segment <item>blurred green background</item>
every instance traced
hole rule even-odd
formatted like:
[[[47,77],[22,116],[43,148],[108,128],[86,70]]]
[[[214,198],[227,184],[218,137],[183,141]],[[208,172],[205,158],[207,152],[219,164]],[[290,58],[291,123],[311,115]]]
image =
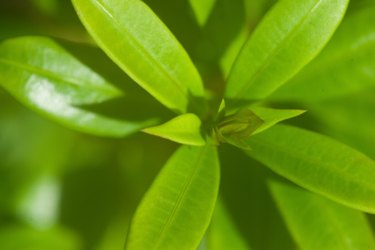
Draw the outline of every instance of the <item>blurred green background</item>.
[[[70,250],[80,249],[113,250],[123,248],[129,220],[143,194],[159,170],[178,145],[167,141],[139,133],[124,139],[110,139],[93,137],[72,131],[39,116],[23,107],[0,88],[0,249],[9,250]],[[203,15],[197,19],[188,0],[164,0],[156,1],[146,0],[150,6],[168,26],[187,50],[198,67],[208,88],[218,92],[224,90],[223,81],[242,42],[252,31],[264,14],[275,1],[269,0],[214,0],[208,16]],[[224,145],[221,151],[222,179],[221,194],[241,233],[253,249],[267,250],[296,249],[264,182],[272,173],[230,146]],[[375,159],[375,88],[369,88],[327,101],[312,104],[302,103],[284,103],[280,105],[308,109],[307,114],[292,121],[293,124],[321,132],[353,146]],[[94,45],[82,26],[68,0],[0,0],[0,40],[21,35],[44,35]],[[356,0],[351,3],[348,15],[375,2],[370,0]],[[368,216],[375,224],[375,218]],[[117,107],[117,112],[121,112],[121,107]]]

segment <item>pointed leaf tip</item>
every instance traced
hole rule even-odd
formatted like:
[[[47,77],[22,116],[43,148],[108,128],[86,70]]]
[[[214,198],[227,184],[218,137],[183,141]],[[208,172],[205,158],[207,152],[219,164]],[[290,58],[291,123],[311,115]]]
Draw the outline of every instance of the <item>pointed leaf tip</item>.
[[[251,101],[262,99],[268,96],[290,79],[319,53],[329,40],[338,26],[342,19],[346,10],[349,0],[306,0],[302,1],[288,0],[282,0],[277,2],[265,17],[243,47],[238,56],[229,76],[225,96],[229,100],[228,105],[235,108],[241,106],[241,102],[246,100]]]
[[[188,113],[189,114],[184,114],[176,117],[169,121],[161,125],[144,129],[142,131],[146,133],[164,138],[178,143],[195,146],[202,146],[206,143],[201,130],[201,122],[199,118],[194,114]]]
[[[128,250],[147,250],[151,249],[158,250],[187,250],[196,249],[201,241],[209,225],[214,209],[218,193],[220,174],[219,163],[216,148],[212,145],[207,145],[203,147],[197,147],[181,146],[172,156],[163,168],[148,191],[147,191],[132,220],[125,249]]]
[[[188,54],[170,31],[151,9],[142,0],[114,0],[110,1],[96,0],[73,0],[73,4],[82,22],[99,46],[113,61],[135,81],[165,106],[179,113],[185,113],[191,108],[195,108],[194,112],[199,111],[198,98],[204,98],[203,84],[199,74]]]

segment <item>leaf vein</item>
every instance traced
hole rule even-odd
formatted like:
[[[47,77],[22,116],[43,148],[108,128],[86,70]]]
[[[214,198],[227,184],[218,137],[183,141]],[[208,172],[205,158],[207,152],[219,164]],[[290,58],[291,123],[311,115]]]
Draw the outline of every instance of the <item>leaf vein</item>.
[[[324,0],[318,0],[318,1],[308,12],[300,21],[284,38],[280,43],[266,58],[264,62],[256,71],[250,78],[245,85],[241,88],[237,92],[235,96],[241,95],[242,93],[246,92],[257,79],[264,70],[272,63],[272,59],[281,51],[285,44],[287,44],[294,36],[304,24],[308,21],[308,17],[314,12],[321,3]]]

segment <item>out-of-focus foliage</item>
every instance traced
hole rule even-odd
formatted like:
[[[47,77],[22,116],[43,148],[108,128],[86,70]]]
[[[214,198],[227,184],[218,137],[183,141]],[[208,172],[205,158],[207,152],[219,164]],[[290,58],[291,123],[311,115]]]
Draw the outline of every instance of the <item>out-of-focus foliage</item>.
[[[169,182],[162,179],[150,186],[163,166],[170,166],[160,176],[173,175],[190,180],[196,190],[182,189],[181,194],[197,193],[202,202],[196,203],[187,197],[185,202],[191,207],[170,206],[167,200],[163,205],[176,216],[177,225],[200,229],[199,235],[207,228],[209,218],[203,216],[199,221],[189,220],[189,208],[200,210],[208,214],[212,213],[218,176],[216,159],[207,166],[183,165],[187,170],[203,173],[196,179],[183,176],[167,161],[176,151],[177,144],[160,138],[138,133],[125,138],[111,139],[92,136],[73,131],[39,116],[25,108],[0,87],[0,250],[108,250],[123,249],[132,217],[146,190],[156,193],[168,191]],[[325,161],[336,157],[348,148],[336,143],[322,145],[323,137],[315,137],[309,132],[310,140],[305,141],[293,135],[303,130],[273,128],[256,136],[247,155],[228,145],[221,145],[218,149],[221,169],[220,198],[210,226],[198,249],[215,250],[228,244],[236,249],[281,250],[315,248],[317,242],[325,245],[321,236],[330,237],[325,246],[338,242],[344,246],[351,240],[357,245],[374,243],[375,216],[352,210],[304,190],[287,187],[270,186],[270,180],[279,179],[265,165],[286,176],[306,187],[349,205],[368,211],[374,199],[366,199],[368,190],[374,191],[373,173],[359,164],[357,170],[337,169]],[[271,106],[275,109],[254,107],[253,112],[265,121],[259,131],[280,121],[300,114],[296,107],[309,112],[294,119],[288,123],[324,134],[361,151],[366,157],[357,152],[351,168],[357,167],[356,162],[375,160],[375,135],[374,42],[374,26],[371,22],[375,15],[374,0],[352,0],[343,22],[323,52],[288,83],[261,105]],[[170,44],[178,44],[177,55],[182,58],[188,71],[176,75],[181,79],[191,76],[192,80],[186,86],[196,92],[198,99],[191,96],[178,98],[168,89],[160,97],[157,89],[150,92],[165,105],[179,111],[186,111],[190,103],[206,97],[201,89],[202,82],[208,90],[207,96],[212,110],[218,110],[225,88],[225,84],[237,55],[269,9],[278,1],[272,0],[158,0],[144,0],[177,39],[163,33]],[[47,36],[59,39],[48,39],[77,60],[77,65],[83,64],[132,99],[120,99],[97,105],[83,92],[77,92],[78,99],[88,101],[68,104],[88,112],[96,112],[107,118],[125,119],[153,118],[147,125],[153,126],[171,120],[173,114],[140,88],[101,52],[82,26],[70,1],[52,0],[13,0],[0,2],[0,41],[19,36]],[[155,197],[147,197],[135,218],[130,240],[143,230],[142,218],[152,218],[154,223],[164,223],[162,215],[154,218],[147,210]],[[194,134],[176,132],[163,137],[188,144],[205,144],[195,121],[186,130]],[[328,182],[317,173],[328,173],[323,169],[330,169],[340,177],[326,187]],[[162,56],[155,62],[167,66],[173,76],[174,57]],[[312,86],[316,83],[326,84],[324,92],[313,96],[314,87],[305,89],[304,84]],[[315,154],[319,147],[325,151],[336,150],[336,154],[321,160],[321,154]],[[116,58],[120,67],[129,62],[119,45],[118,51],[123,52],[122,58]],[[21,56],[34,48],[25,46],[17,49]],[[146,90],[152,82],[141,80],[133,76]],[[308,177],[297,170],[302,168],[313,169]],[[108,51],[113,50],[115,41],[105,41]],[[210,167],[216,170],[215,179],[205,172]],[[197,156],[193,153],[183,157],[187,163]],[[280,84],[285,83],[273,75],[268,78]],[[304,148],[310,141],[315,141],[314,148]],[[305,163],[299,158],[303,153],[309,161]],[[296,72],[280,72],[290,77]],[[205,181],[216,184],[205,188]],[[83,43],[76,46],[65,40]],[[282,61],[290,60],[288,51]],[[366,189],[358,190],[357,181]],[[75,66],[68,73],[81,70]],[[197,241],[183,244],[197,246]],[[206,119],[211,119],[215,114],[208,113]],[[198,70],[202,78],[201,82],[194,67]],[[5,81],[6,75],[2,73],[0,80]],[[178,232],[177,236],[183,238],[184,232]],[[174,159],[174,166],[182,159]],[[276,109],[284,108],[282,112],[276,113]],[[259,162],[247,156],[252,154]],[[372,227],[372,236],[366,218]],[[144,74],[141,66],[137,73]],[[195,234],[194,229],[185,234]],[[324,69],[329,76],[323,77]],[[286,1],[293,5],[297,1]],[[301,204],[309,208],[300,209]],[[145,18],[151,18],[148,11]],[[166,242],[161,239],[161,247]]]

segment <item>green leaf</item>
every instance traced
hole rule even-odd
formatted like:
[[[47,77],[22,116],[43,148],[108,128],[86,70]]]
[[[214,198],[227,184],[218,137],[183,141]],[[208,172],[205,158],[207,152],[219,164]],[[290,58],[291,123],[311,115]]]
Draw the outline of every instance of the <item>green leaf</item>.
[[[222,71],[225,78],[229,76],[230,72],[238,54],[241,50],[242,47],[247,40],[248,36],[249,36],[249,32],[247,29],[247,27],[243,27],[243,28],[231,42],[223,54],[220,59],[220,65],[221,71]]]
[[[370,90],[366,90],[360,93],[350,96],[346,96],[342,98],[311,104],[308,111],[317,118],[322,125],[322,129],[325,133],[353,146],[371,157],[375,160],[375,149],[374,145],[375,139],[375,132],[374,128],[375,120],[374,112],[375,108],[375,88]]]
[[[23,104],[40,113],[71,128],[84,132],[97,135],[119,137],[132,133],[144,127],[155,124],[155,118],[148,118],[140,121],[135,119],[124,120],[90,111],[91,105],[98,105],[104,102],[109,102],[120,97],[123,93],[78,60],[51,39],[38,37],[22,37],[4,41],[0,45],[0,84],[12,95]]]
[[[246,155],[236,148],[226,145],[222,145],[219,149],[221,171],[220,194],[238,227],[243,236],[253,249],[266,250],[284,250],[297,249],[273,201],[267,186],[267,180],[276,175],[263,165]]]
[[[270,98],[278,100],[293,100],[314,102],[346,95],[360,90],[375,86],[375,72],[374,68],[375,62],[375,25],[367,25],[372,22],[375,14],[375,8],[373,7],[359,11],[345,19],[337,31],[328,45],[318,57],[294,78],[284,86],[274,93]]]
[[[207,145],[203,147],[196,147],[182,146],[169,160],[159,174],[149,190],[144,197],[135,214],[132,222],[126,245],[126,249],[147,250],[176,250],[174,249],[187,250],[196,249],[201,241],[210,222],[214,209],[218,191],[219,183],[219,164],[216,150],[213,145]]]
[[[235,146],[246,150],[249,149],[248,144],[244,141],[248,138],[262,125],[263,121],[254,113],[248,109],[242,109],[235,113],[225,116],[220,119],[214,129],[214,136],[217,144],[226,142],[231,144]],[[223,101],[220,110],[225,104]]]
[[[274,0],[256,0],[258,1],[250,0],[245,0],[243,4],[245,5],[240,8],[245,8],[246,17],[246,21],[242,23],[242,29],[237,33],[235,37],[230,43],[227,47],[225,51],[221,56],[220,61],[220,67],[226,79],[227,78],[234,63],[237,56],[241,50],[241,49],[247,40],[249,36],[253,31],[259,22],[262,18],[262,17],[272,4],[273,4]]]
[[[216,2],[216,0],[189,0],[191,6],[193,10],[199,25],[202,26],[204,26]]]
[[[39,37],[21,37],[4,41],[0,45],[1,82],[8,91],[11,88],[13,92],[19,95],[32,95],[32,82],[39,81],[42,86],[44,81],[52,81],[56,83],[55,88],[60,92],[66,92],[69,96],[69,102],[76,105],[98,103],[121,96],[123,93],[79,61],[70,55],[55,42],[51,39]],[[6,83],[10,81],[15,81],[11,84]]]
[[[375,162],[361,153],[345,145],[319,134],[290,126],[282,125],[277,125],[260,134],[251,137],[248,141],[253,150],[245,152],[282,176],[312,191],[316,192],[336,201],[357,209],[371,213],[375,213]]]
[[[199,118],[194,114],[188,113],[189,114],[184,114],[174,118],[171,120],[161,125],[144,129],[142,131],[149,134],[157,136],[176,142],[183,144],[195,146],[202,146],[205,144],[205,140],[202,134],[201,127],[201,122]]]
[[[218,200],[215,209],[213,216],[207,235],[206,245],[208,250],[226,250],[230,249],[241,250],[248,250],[250,249],[245,241],[236,227],[233,223],[229,213],[221,200]]]
[[[328,249],[349,249],[354,250],[371,249],[375,249],[375,241],[369,224],[364,214],[336,203],[325,198],[294,186],[276,181],[270,181],[270,187],[275,200],[295,240],[301,249],[305,250]]]
[[[200,76],[186,52],[169,30],[144,2],[137,0],[91,0],[87,1],[73,0],[74,5],[83,23],[98,44],[112,60],[142,87],[167,107],[177,112],[184,113],[191,109],[198,111],[202,110],[198,100],[204,97],[204,90]]]
[[[287,81],[293,76],[305,65],[316,56],[328,41],[340,22],[345,12],[348,0],[308,0],[304,1],[286,0],[280,0],[266,16],[246,43],[239,54],[230,74],[227,84],[225,95],[231,102],[227,103],[233,108],[239,106],[241,101],[253,101],[266,97]]]
[[[254,131],[253,135],[260,133],[270,128],[280,122],[288,119],[293,118],[302,114],[306,111],[302,110],[286,109],[275,109],[258,106],[253,106],[249,108],[264,122]]]

